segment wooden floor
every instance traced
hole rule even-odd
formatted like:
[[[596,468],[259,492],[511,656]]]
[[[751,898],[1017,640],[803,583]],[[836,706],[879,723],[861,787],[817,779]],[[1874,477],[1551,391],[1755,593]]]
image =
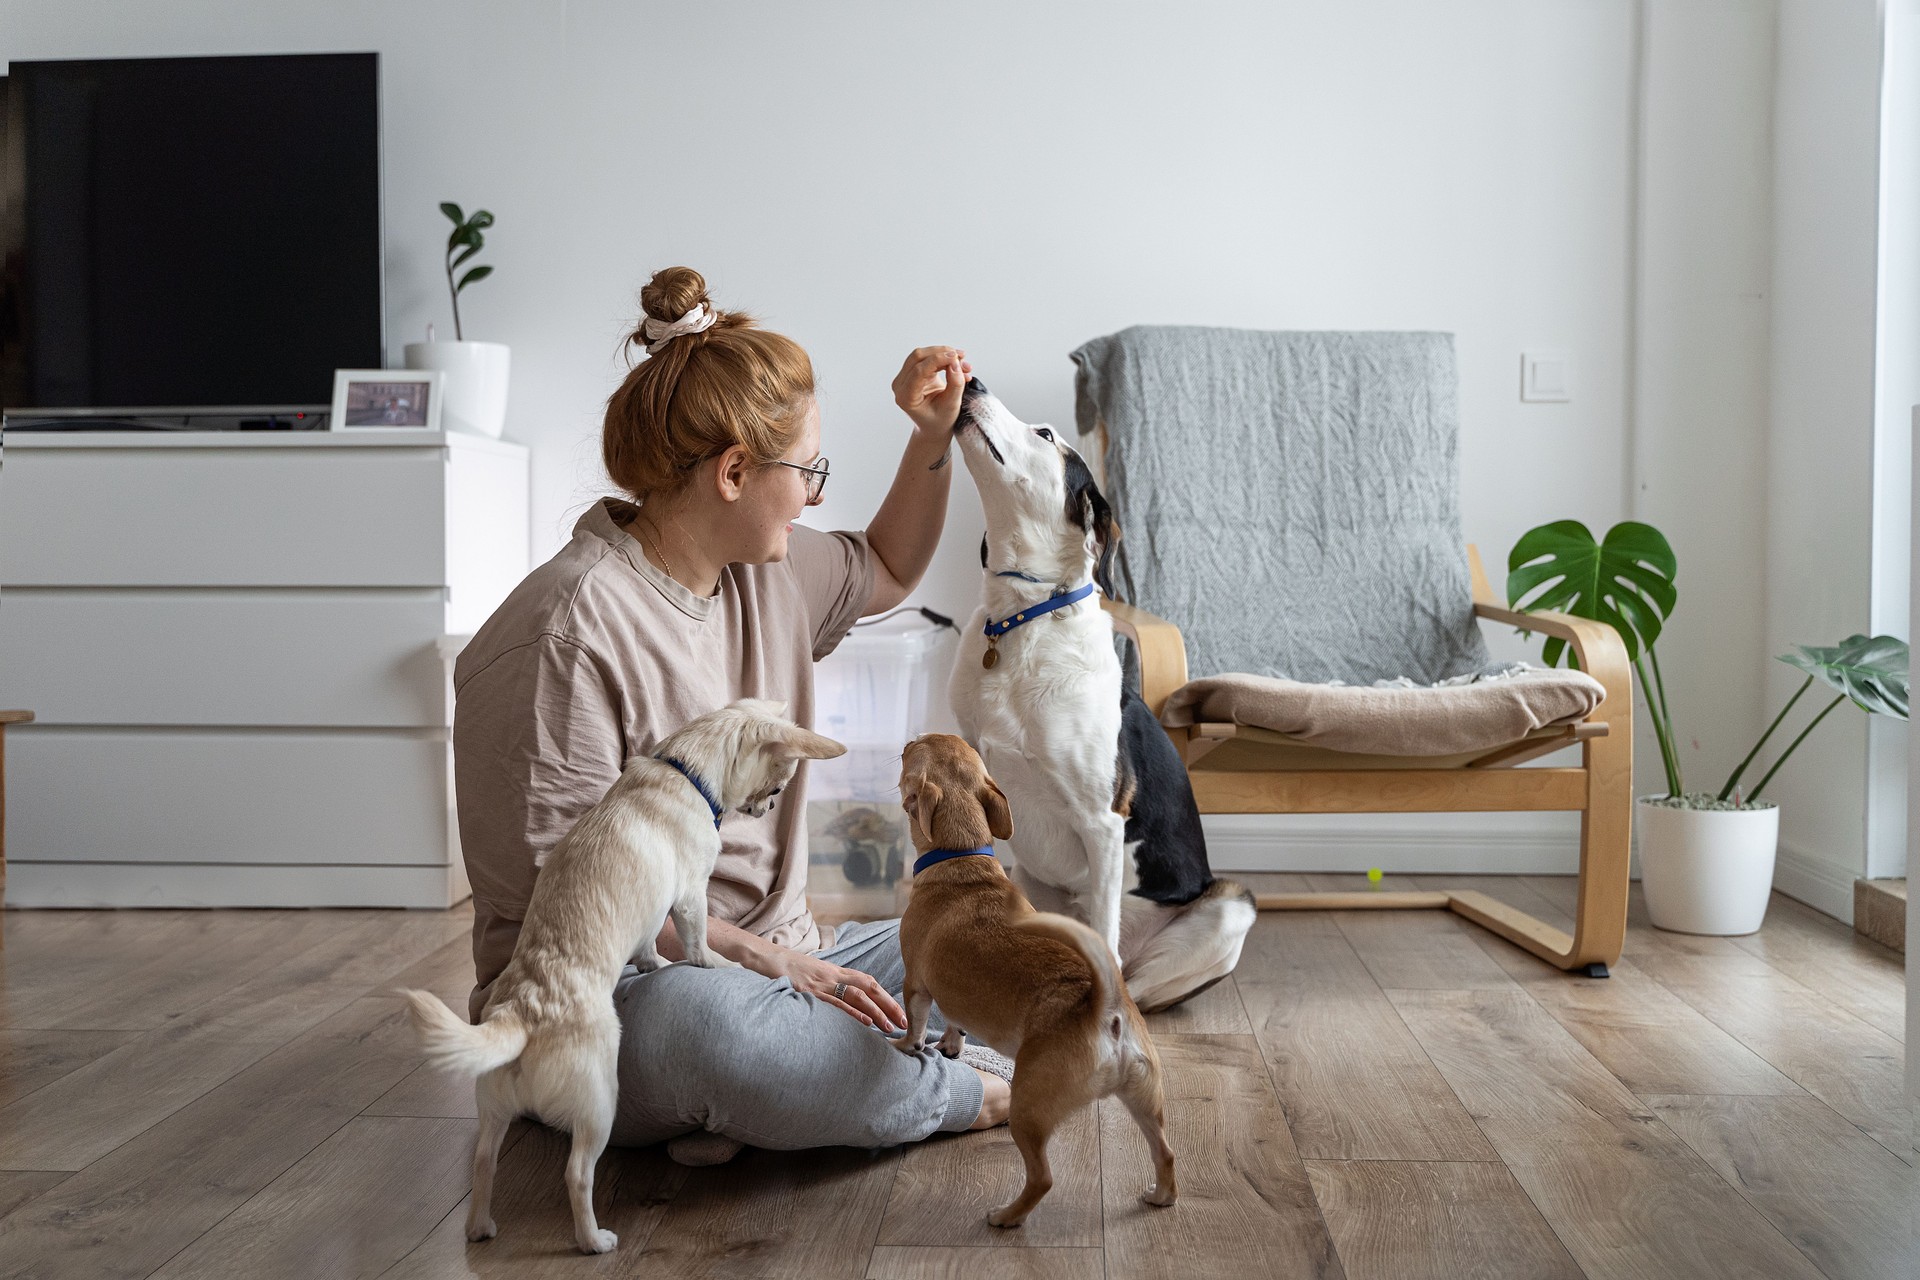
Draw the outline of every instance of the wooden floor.
[[[561,1179],[565,1139],[526,1123],[509,1135],[496,1204],[499,1238],[468,1246],[461,1232],[473,1122],[470,1092],[421,1069],[392,987],[424,985],[459,1003],[469,985],[468,912],[7,912],[0,986],[0,1277],[740,1276],[745,1277],[1525,1277],[1920,1277],[1913,1218],[1917,1192],[1902,1080],[1904,986],[1896,956],[1778,895],[1764,931],[1746,939],[1707,939],[1653,932],[1636,906],[1627,957],[1608,981],[1568,977],[1443,912],[1264,914],[1234,979],[1152,1022],[1167,1070],[1170,1136],[1181,1161],[1179,1205],[1152,1211],[1136,1200],[1149,1178],[1143,1143],[1116,1106],[1085,1112],[1055,1136],[1056,1189],[1020,1231],[994,1232],[981,1217],[1018,1184],[1017,1157],[1004,1130],[945,1138],[894,1151],[747,1152],[727,1167],[688,1172],[654,1149],[610,1152],[599,1169],[600,1220],[622,1236],[613,1255],[574,1254]],[[1574,886],[1555,878],[1389,878],[1385,888],[1477,887],[1564,922]],[[1349,877],[1252,876],[1260,889],[1350,888]]]

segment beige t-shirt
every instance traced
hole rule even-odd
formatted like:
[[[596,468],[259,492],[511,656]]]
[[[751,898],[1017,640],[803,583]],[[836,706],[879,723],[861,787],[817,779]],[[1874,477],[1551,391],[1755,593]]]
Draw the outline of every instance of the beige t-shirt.
[[[610,787],[628,757],[645,752],[684,723],[743,696],[784,700],[797,723],[812,726],[814,662],[831,652],[855,622],[872,589],[874,570],[865,534],[793,528],[782,563],[728,566],[713,597],[699,598],[655,567],[619,524],[632,516],[631,505],[606,498],[582,515],[567,546],[528,576],[475,634],[456,662],[453,743],[460,838],[474,897],[475,1011],[510,958],[536,877],[535,857],[550,849]],[[710,914],[788,947],[815,950],[822,940],[806,901],[806,768],[805,762],[770,814],[758,819],[730,811],[721,823],[722,849],[709,885]]]

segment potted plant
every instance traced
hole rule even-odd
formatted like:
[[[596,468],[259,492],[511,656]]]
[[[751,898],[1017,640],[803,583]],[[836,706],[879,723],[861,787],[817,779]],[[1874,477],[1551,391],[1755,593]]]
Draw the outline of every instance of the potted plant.
[[[445,270],[452,304],[456,341],[436,342],[430,325],[428,342],[408,344],[404,349],[408,369],[441,370],[446,374],[442,418],[451,427],[498,438],[503,431],[507,399],[510,349],[505,344],[464,340],[459,311],[459,298],[464,289],[492,274],[492,265],[474,265],[456,278],[455,271],[481,251],[484,244],[483,231],[495,223],[490,211],[478,210],[468,217],[456,203],[444,202],[439,208],[454,225],[445,246]]]
[[[1687,792],[1656,643],[1677,602],[1675,553],[1659,530],[1640,522],[1617,523],[1599,543],[1578,521],[1560,521],[1528,531],[1509,555],[1508,595],[1518,609],[1554,609],[1614,626],[1622,639],[1650,714],[1668,792],[1638,798],[1635,829],[1650,920],[1660,929],[1719,935],[1752,933],[1761,926],[1768,902],[1778,838],[1778,808],[1760,794],[1789,757],[1832,710],[1848,700],[1869,713],[1908,718],[1908,644],[1894,637],[1854,635],[1832,647],[1801,646],[1778,659],[1806,673],[1805,680],[1717,792]],[[1816,680],[1835,691],[1749,790],[1740,786],[1747,771]],[[1542,652],[1548,666],[1572,657],[1564,642],[1549,637]]]

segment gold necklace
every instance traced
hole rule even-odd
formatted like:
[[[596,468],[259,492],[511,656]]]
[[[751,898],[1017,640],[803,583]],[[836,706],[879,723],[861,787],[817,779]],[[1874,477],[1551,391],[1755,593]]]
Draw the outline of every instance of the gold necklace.
[[[634,521],[635,526],[639,528],[648,545],[651,546],[661,563],[661,567],[670,579],[677,581],[668,559],[652,535],[637,515]]]

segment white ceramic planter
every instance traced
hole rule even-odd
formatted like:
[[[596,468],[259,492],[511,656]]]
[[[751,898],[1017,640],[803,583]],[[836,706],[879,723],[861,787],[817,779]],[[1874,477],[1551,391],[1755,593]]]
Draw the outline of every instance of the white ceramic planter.
[[[503,344],[471,341],[411,343],[403,348],[408,369],[444,371],[443,427],[498,438],[502,434],[507,406],[510,348]]]
[[[1740,935],[1755,932],[1762,924],[1768,904],[1778,837],[1779,808],[1726,811],[1692,810],[1652,804],[1645,797],[1636,804],[1636,823],[1643,889],[1651,922],[1660,929],[1702,935]]]

